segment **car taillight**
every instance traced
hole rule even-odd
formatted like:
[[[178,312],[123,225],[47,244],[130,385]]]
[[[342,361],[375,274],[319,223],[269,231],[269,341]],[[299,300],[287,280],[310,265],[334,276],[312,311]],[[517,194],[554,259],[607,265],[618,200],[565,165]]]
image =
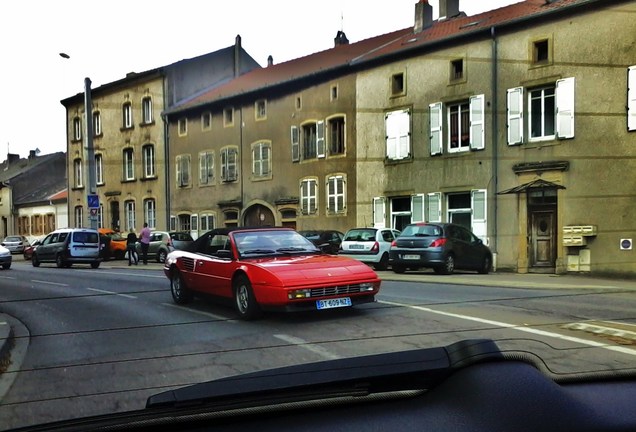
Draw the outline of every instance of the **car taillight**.
[[[440,247],[446,244],[446,238],[440,238],[435,240],[430,244],[429,248],[430,247]]]
[[[397,245],[397,240],[393,240],[391,244],[391,247],[396,247]]]
[[[376,241],[372,247],[371,250],[373,252],[379,251],[379,243]]]

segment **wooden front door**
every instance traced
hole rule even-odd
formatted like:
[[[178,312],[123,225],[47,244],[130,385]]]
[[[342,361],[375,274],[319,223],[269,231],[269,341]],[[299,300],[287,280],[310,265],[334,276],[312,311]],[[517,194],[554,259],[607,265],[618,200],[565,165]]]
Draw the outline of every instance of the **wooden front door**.
[[[529,240],[530,252],[530,271],[543,272],[549,272],[554,271],[556,258],[556,210],[540,209],[542,210],[530,210],[530,236]]]

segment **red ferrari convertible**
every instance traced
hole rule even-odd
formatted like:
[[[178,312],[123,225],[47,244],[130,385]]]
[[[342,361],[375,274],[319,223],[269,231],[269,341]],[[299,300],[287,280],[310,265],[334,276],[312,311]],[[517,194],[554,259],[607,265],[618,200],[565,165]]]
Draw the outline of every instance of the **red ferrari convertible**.
[[[272,310],[284,311],[319,310],[351,306],[375,301],[381,282],[377,275],[369,266],[355,259],[322,253],[314,244],[291,228],[240,228],[215,228],[199,238],[186,250],[175,250],[168,255],[164,264],[164,272],[170,281],[173,300],[178,304],[191,302],[196,293],[203,293],[233,300],[236,310],[241,318],[247,320],[259,317],[263,311]]]

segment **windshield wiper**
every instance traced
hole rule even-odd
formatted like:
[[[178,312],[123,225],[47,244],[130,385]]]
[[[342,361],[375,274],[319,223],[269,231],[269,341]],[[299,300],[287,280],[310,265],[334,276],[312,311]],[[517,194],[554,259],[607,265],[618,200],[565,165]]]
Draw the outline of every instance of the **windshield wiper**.
[[[422,349],[326,361],[274,369],[220,379],[160,393],[148,398],[145,408],[198,406],[207,405],[218,409],[241,406],[261,406],[273,403],[294,402],[301,400],[315,400],[334,396],[367,395],[381,392],[431,389],[457,370],[477,362],[499,360],[504,358],[494,341],[487,339],[461,341],[445,347]]]
[[[249,249],[251,250],[241,251],[241,254],[245,255],[246,254],[272,254],[277,252],[271,249]]]
[[[284,248],[279,248],[275,251],[282,253],[293,252],[300,252],[307,251],[307,249],[306,248],[298,247],[288,247]]]

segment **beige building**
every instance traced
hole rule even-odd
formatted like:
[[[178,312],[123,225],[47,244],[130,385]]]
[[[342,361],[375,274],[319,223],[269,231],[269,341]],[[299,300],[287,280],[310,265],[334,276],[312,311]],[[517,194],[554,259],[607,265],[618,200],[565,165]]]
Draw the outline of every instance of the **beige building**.
[[[106,227],[122,231],[134,230],[138,232],[145,222],[153,229],[167,229],[170,206],[166,175],[166,133],[161,114],[171,106],[259,66],[241,47],[241,38],[237,36],[235,45],[215,52],[148,71],[128,74],[125,78],[90,90],[91,101],[90,128],[86,125],[85,101],[83,93],[61,101],[67,110],[68,164],[68,179],[69,185],[68,202],[70,225]],[[93,193],[98,197],[99,207],[92,210],[88,207],[87,197]],[[92,144],[86,138],[88,129],[92,130]]]

